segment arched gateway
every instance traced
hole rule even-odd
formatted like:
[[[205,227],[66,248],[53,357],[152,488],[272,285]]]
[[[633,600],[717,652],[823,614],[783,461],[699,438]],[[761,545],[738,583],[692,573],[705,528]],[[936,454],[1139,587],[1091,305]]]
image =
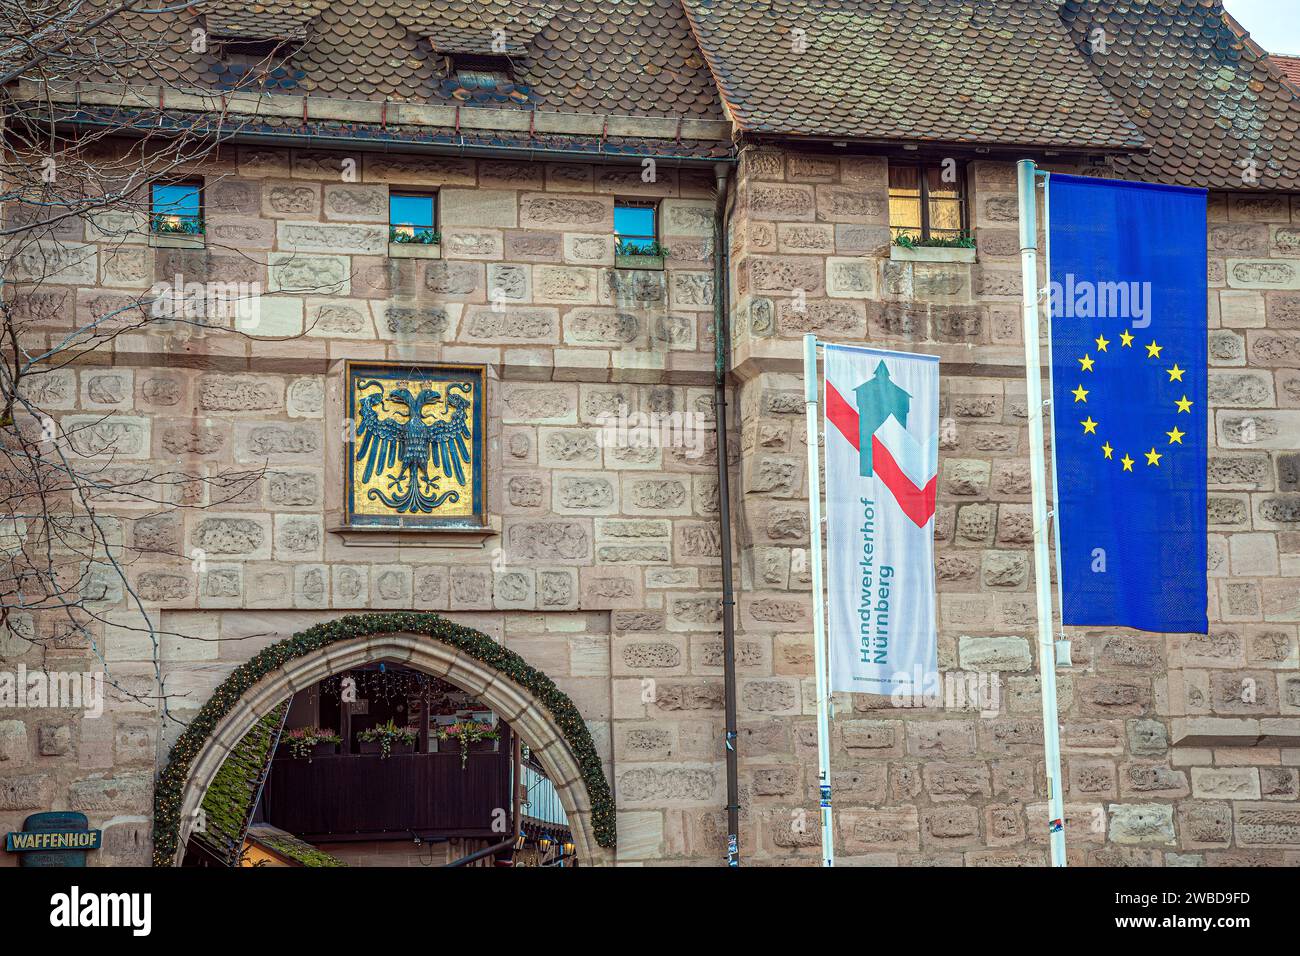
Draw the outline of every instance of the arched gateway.
[[[239,667],[219,686],[175,744],[156,786],[154,816],[154,866],[179,865],[196,811],[228,753],[259,719],[297,692],[328,676],[378,661],[394,662],[444,679],[475,695],[514,727],[531,748],[555,786],[572,832],[578,858],[590,866],[611,863],[616,834],[614,801],[591,736],[576,706],[547,676],[486,635],[430,613],[393,613],[348,616],[314,626],[266,648]]]

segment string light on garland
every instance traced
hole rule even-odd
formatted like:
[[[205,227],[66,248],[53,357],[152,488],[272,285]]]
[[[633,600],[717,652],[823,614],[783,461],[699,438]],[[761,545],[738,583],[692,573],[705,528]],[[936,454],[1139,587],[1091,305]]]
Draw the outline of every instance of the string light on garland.
[[[597,844],[610,849],[616,845],[616,807],[601,761],[585,722],[572,700],[559,689],[552,679],[525,662],[522,657],[478,631],[454,623],[432,613],[398,612],[354,615],[318,624],[266,648],[236,668],[217,688],[173,746],[155,789],[153,865],[171,866],[179,844],[181,804],[192,765],[219,723],[254,685],[287,663],[339,642],[385,634],[410,633],[431,637],[498,671],[538,699],[552,717],[575,757],[591,803],[592,825]]]
[[[371,700],[396,701],[419,700],[431,702],[444,702],[453,699],[463,699],[468,702],[474,700],[471,696],[445,680],[417,671],[404,668],[390,670],[386,668],[352,670],[333,675],[322,680],[319,685],[323,694],[334,700],[342,699],[342,683],[345,678],[352,679],[359,697]]]

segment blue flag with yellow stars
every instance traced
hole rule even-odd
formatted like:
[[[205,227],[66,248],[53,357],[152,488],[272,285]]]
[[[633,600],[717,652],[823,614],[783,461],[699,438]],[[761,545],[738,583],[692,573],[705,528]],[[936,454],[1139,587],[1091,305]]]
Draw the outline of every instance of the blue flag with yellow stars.
[[[1119,625],[1157,632],[1207,632],[1207,301],[1206,194],[1205,190],[1052,174],[1048,181],[1049,290],[1051,318],[1053,439],[1058,504],[1063,623],[1071,625]]]

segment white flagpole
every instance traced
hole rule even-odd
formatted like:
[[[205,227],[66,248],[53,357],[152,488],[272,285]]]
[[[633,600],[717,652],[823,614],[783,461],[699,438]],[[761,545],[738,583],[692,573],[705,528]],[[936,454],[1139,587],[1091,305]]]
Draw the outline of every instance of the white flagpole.
[[[817,370],[817,339],[812,333],[804,336],[804,366],[808,461],[808,492],[810,521],[811,585],[814,615],[814,638],[820,811],[823,867],[834,867],[829,726],[830,697],[826,640],[821,521],[820,460],[818,439],[820,394]]]
[[[1037,274],[1036,165],[1029,159],[1018,161],[1019,221],[1023,295],[1023,314],[1031,475],[1035,585],[1038,632],[1038,658],[1042,706],[1051,863],[1055,867],[1066,866],[1056,679],[1056,658],[1052,627],[1052,604],[1048,539],[1043,415],[1045,408],[1042,392],[1039,334],[1039,300]]]

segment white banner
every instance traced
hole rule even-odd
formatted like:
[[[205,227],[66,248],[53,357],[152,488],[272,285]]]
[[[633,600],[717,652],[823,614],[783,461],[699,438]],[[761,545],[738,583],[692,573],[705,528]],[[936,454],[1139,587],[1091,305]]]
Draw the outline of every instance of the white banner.
[[[938,357],[826,344],[824,348],[825,389],[824,396],[829,623],[828,638],[832,690],[910,697],[935,693],[938,685],[934,561],[934,518],[938,460],[939,363]]]

